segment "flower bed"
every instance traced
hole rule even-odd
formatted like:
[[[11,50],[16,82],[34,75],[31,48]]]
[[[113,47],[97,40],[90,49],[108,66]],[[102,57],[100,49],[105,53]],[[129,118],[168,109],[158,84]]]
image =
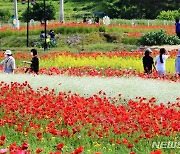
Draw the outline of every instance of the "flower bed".
[[[0,151],[12,152],[31,153],[71,153],[75,154],[83,152],[84,153],[132,153],[144,153],[144,152],[153,154],[154,151],[161,153],[162,152],[168,153],[172,152],[174,153],[178,152],[179,144],[175,147],[165,148],[163,149],[160,144],[157,145],[153,142],[178,142],[179,131],[179,116],[180,98],[177,98],[177,102],[166,106],[162,104],[156,106],[156,99],[153,97],[147,101],[146,98],[138,97],[134,100],[130,100],[127,102],[121,99],[121,96],[114,98],[107,98],[106,93],[101,91],[97,94],[85,98],[76,94],[62,92],[56,94],[54,89],[50,90],[46,87],[33,90],[27,82],[21,83],[12,82],[9,84],[1,82],[0,87],[1,94],[0,99],[0,108],[1,112],[0,117]],[[157,150],[157,148],[162,148],[161,150]]]
[[[91,76],[101,76],[99,77],[105,76],[110,77],[115,76],[119,77],[124,76],[136,76],[144,78],[163,79],[174,81],[179,81],[179,78],[175,74],[175,67],[174,69],[175,58],[177,54],[176,50],[170,52],[170,56],[166,63],[167,75],[162,77],[158,76],[157,72],[153,72],[150,76],[143,73],[142,57],[144,56],[144,52],[137,51],[131,52],[124,51],[108,52],[103,53],[99,52],[95,52],[91,53],[87,52],[79,53],[61,52],[39,53],[40,63],[40,74],[46,74],[50,75],[65,74],[77,76],[82,76],[86,75]],[[22,73],[25,71],[25,67],[22,63],[23,60],[30,60],[30,55],[27,53],[18,52],[14,54],[18,68],[17,71]],[[157,56],[159,51],[154,51],[152,55],[153,57]],[[0,56],[1,58],[4,56],[1,52]]]

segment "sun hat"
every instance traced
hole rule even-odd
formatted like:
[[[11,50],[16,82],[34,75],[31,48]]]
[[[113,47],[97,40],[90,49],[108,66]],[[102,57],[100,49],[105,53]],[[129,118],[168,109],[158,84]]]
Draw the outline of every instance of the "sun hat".
[[[153,53],[151,52],[153,51],[149,48],[146,48],[145,52]]]
[[[11,50],[6,50],[4,54],[9,55],[13,54],[12,53]]]

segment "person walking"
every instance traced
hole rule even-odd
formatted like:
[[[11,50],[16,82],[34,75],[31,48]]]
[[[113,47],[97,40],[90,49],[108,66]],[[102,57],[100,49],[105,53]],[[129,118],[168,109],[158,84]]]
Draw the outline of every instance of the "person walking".
[[[152,65],[156,71],[156,67],[155,67],[153,59],[150,55],[152,52],[152,50],[148,48],[145,50],[145,55],[142,60],[143,62],[144,72],[148,74],[151,74],[152,72]]]
[[[12,54],[11,50],[7,50],[4,52],[5,58],[0,64],[1,65],[5,66],[4,67],[4,72],[10,74],[14,74],[14,70],[16,69],[15,60],[12,55]]]
[[[175,60],[175,65],[176,75],[177,73],[180,77],[180,49],[178,49],[178,54]]]
[[[158,56],[156,56],[155,66],[156,64],[156,70],[157,70],[159,75],[162,76],[162,75],[166,75],[165,65],[166,61],[170,55],[169,56],[169,52],[164,49],[166,48],[162,48],[161,47],[160,52]]]
[[[180,24],[179,19],[176,19],[175,24],[175,28],[176,34],[179,38],[180,40]]]
[[[30,64],[30,68],[27,68],[25,72],[25,73],[29,71],[31,73],[33,73],[38,74],[39,70],[39,60],[37,56],[37,50],[35,49],[31,49],[31,53],[32,59],[30,62],[26,61],[23,61],[23,63]]]

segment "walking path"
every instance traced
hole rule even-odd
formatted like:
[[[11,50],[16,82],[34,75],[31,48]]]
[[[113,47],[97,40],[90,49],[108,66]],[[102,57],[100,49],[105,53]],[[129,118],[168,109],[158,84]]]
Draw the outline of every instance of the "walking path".
[[[180,49],[180,45],[164,45],[160,46],[152,46],[149,48],[156,49],[164,48],[169,51],[176,49]]]

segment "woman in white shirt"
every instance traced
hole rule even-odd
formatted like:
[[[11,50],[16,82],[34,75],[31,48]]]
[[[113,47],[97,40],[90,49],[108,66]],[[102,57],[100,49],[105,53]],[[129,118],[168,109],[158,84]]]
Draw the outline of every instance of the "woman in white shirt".
[[[166,75],[165,67],[165,63],[167,59],[170,55],[169,55],[168,51],[165,50],[165,48],[161,48],[160,50],[160,54],[157,56],[156,57],[155,63],[156,67],[156,71],[157,70],[159,75],[161,76],[162,75]]]

